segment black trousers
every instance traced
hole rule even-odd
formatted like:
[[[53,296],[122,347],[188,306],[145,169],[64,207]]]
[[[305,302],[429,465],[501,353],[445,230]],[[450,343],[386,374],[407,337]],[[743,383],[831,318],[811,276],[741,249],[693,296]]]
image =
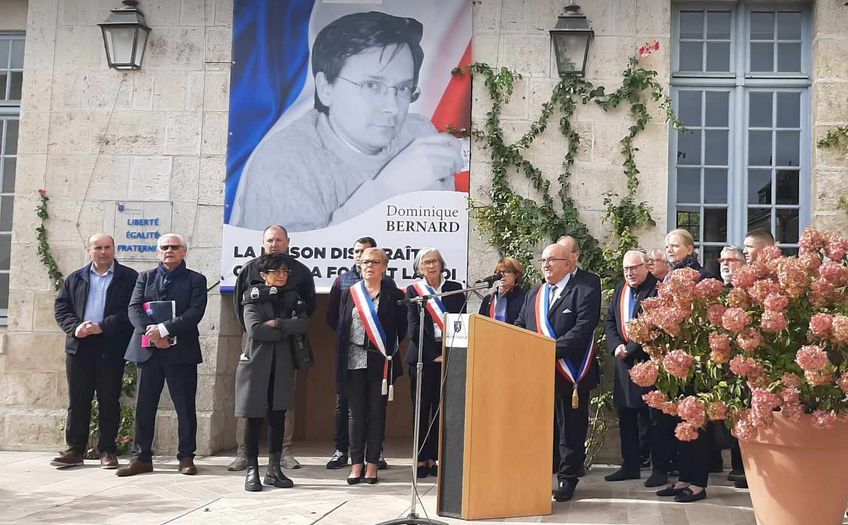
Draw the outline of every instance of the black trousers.
[[[196,414],[197,364],[170,364],[163,354],[165,351],[154,351],[152,358],[138,366],[138,377],[135,437],[133,447],[133,454],[138,461],[152,462],[152,444],[154,435],[156,414],[163,387],[167,381],[169,393],[177,415],[178,425],[178,458],[193,458],[196,445],[197,419]]]
[[[91,406],[95,393],[98,402],[99,412],[98,421],[100,433],[97,450],[102,453],[106,452],[115,453],[117,449],[115,442],[120,423],[120,398],[124,368],[122,360],[118,363],[110,362],[102,358],[98,348],[86,348],[81,345],[76,354],[66,354],[66,371],[69,394],[69,402],[65,432],[66,441],[69,449],[84,454],[87,448],[89,433]]]
[[[698,434],[698,438],[692,441],[679,441],[679,481],[686,482],[702,487],[706,487],[708,483],[711,441],[707,434],[703,429],[699,429]]]
[[[346,393],[339,392],[336,396],[335,413],[335,440],[336,450],[347,453],[350,447],[349,426],[349,412],[348,399]]]
[[[570,393],[566,394],[557,393],[555,400],[556,418],[559,429],[559,443],[560,463],[556,478],[560,481],[570,478],[575,478],[583,467],[586,458],[585,443],[588,431],[589,408],[590,392],[588,388],[580,387],[578,391],[580,403],[577,409],[572,409],[572,397]]]
[[[619,424],[620,442],[622,457],[622,469],[632,473],[638,474],[642,457],[642,429],[639,424],[642,413],[646,411],[647,407],[632,408],[617,406]]]
[[[438,457],[439,424],[438,411],[440,403],[441,385],[441,363],[424,363],[422,371],[421,396],[421,405],[419,421],[418,461],[436,461]],[[416,364],[409,364],[409,370],[411,385],[411,396],[414,408],[417,380]]]
[[[744,473],[744,465],[738,440],[735,436],[731,436],[731,446],[730,450],[731,460],[731,466],[733,471],[741,472]]]
[[[258,459],[260,437],[263,423],[267,418],[269,431],[268,434],[268,451],[269,455],[277,454],[281,453],[282,449],[286,410],[269,410],[266,418],[247,418],[245,428],[244,438],[245,444],[245,456],[249,462],[255,463]]]
[[[650,459],[651,451],[651,434],[650,411],[649,407],[646,406],[639,409],[638,416],[638,431],[639,437],[640,461],[646,461]]]
[[[671,470],[676,470],[678,463],[678,449],[679,441],[675,438],[674,433],[675,427],[677,423],[677,419],[658,410],[650,408],[651,428],[650,438],[651,446],[652,470],[661,473],[666,474]]]
[[[382,371],[362,369],[347,371],[347,395],[349,410],[349,422],[350,456],[352,464],[360,464],[364,462],[373,463],[378,463],[384,438],[385,418],[387,397],[382,395]]]

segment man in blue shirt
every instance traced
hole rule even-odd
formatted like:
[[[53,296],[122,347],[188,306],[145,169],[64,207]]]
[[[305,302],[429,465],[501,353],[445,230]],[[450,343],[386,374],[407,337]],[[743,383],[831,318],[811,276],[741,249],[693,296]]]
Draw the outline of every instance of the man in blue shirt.
[[[100,435],[98,449],[102,468],[114,469],[118,467],[115,442],[120,422],[120,403],[125,351],[133,330],[128,318],[127,309],[137,277],[137,272],[118,263],[114,258],[115,250],[113,238],[103,232],[89,237],[87,249],[92,262],[68,276],[55,301],[54,310],[57,323],[66,334],[66,371],[70,399],[65,431],[68,450],[51,461],[51,465],[61,468],[82,465],[88,442],[91,405],[95,392],[98,400]]]

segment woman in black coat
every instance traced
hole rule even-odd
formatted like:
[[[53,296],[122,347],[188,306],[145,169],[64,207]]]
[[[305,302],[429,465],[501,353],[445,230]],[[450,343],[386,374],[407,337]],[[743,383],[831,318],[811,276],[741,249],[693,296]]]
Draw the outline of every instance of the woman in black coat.
[[[659,496],[673,496],[676,502],[694,502],[705,498],[709,472],[709,460],[711,440],[706,430],[699,428],[697,439],[690,441],[680,441],[678,445],[679,477],[677,482],[655,493]],[[686,268],[691,268],[699,272],[701,280],[718,277],[704,269],[698,261],[693,238],[689,231],[682,229],[675,229],[668,233],[665,240],[666,252],[672,270],[665,278],[666,282],[675,270]]]
[[[258,267],[265,284],[254,284],[246,290],[243,297],[244,317],[247,339],[236,371],[235,400],[235,416],[247,419],[245,441],[248,466],[245,484],[246,491],[262,491],[258,470],[258,446],[262,422],[267,417],[269,429],[269,464],[263,483],[283,488],[292,487],[294,483],[281,472],[280,465],[286,411],[294,405],[294,384],[293,339],[304,334],[308,322],[305,303],[294,289],[284,289],[288,278],[288,269],[284,258],[278,254],[264,254],[259,258]]]
[[[512,325],[520,313],[527,291],[522,285],[524,273],[523,265],[517,260],[510,257],[506,257],[499,260],[495,267],[495,273],[502,273],[503,277],[499,282],[497,288],[483,299],[478,314],[505,322]]]
[[[439,322],[435,321],[431,311],[451,313],[465,313],[466,298],[464,294],[456,294],[437,300],[429,299],[424,310],[423,348],[419,348],[420,307],[419,303],[410,303],[408,309],[408,333],[410,341],[406,355],[406,360],[409,366],[412,402],[414,407],[416,392],[418,354],[422,351],[421,396],[420,403],[418,457],[417,477],[436,476],[437,470],[439,423],[437,413],[440,401],[441,385],[442,339],[441,314],[435,316]],[[425,248],[418,252],[414,264],[414,272],[424,278],[407,288],[407,298],[413,298],[422,294],[447,292],[462,289],[462,285],[456,282],[444,280],[445,261],[438,250],[434,248]]]
[[[397,349],[406,332],[405,307],[397,303],[404,298],[402,292],[389,280],[382,280],[389,262],[386,253],[378,248],[369,248],[361,253],[360,264],[362,279],[343,292],[339,307],[337,381],[339,391],[347,394],[349,413],[350,454],[352,466],[347,480],[348,484],[366,483],[374,484],[378,483],[377,469],[384,438],[385,403],[393,397],[393,384],[402,371]]]

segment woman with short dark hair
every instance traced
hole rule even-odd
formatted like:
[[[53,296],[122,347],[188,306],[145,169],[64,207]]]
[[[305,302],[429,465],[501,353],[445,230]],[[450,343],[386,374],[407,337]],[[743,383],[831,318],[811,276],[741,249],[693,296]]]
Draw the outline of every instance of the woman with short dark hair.
[[[502,273],[503,275],[494,291],[484,297],[479,310],[479,314],[508,323],[513,325],[520,312],[527,292],[523,285],[524,269],[522,264],[517,260],[511,257],[506,257],[499,260],[495,267],[495,273]]]
[[[245,491],[261,491],[258,464],[259,436],[263,420],[267,418],[269,429],[269,461],[263,484],[284,488],[293,487],[293,482],[283,474],[280,465],[286,411],[294,405],[294,369],[293,350],[294,338],[304,335],[308,321],[305,303],[295,290],[285,288],[289,270],[282,254],[263,254],[258,260],[259,271],[264,283],[251,285],[243,294],[244,320],[247,338],[236,372],[235,401],[235,416],[247,419],[245,442],[248,466],[245,482]]]

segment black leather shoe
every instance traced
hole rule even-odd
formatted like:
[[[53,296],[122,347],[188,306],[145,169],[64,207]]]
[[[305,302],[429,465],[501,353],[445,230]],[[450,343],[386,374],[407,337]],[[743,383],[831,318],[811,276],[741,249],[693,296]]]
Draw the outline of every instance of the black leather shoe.
[[[294,486],[293,481],[283,474],[280,464],[281,453],[276,453],[269,456],[269,461],[267,470],[263,481],[265,485],[273,486],[279,488],[290,488]]]
[[[435,477],[439,476],[438,475],[438,466],[437,464],[433,464],[433,465],[429,467],[429,475]]]
[[[739,481],[745,479],[745,474],[744,470],[740,470],[734,469],[729,472],[727,478],[730,481]]]
[[[327,462],[326,467],[328,469],[340,469],[346,466],[348,462],[348,456],[346,453],[339,450],[336,450],[330,460]]]
[[[683,488],[674,488],[673,483],[664,489],[658,490],[656,493],[657,496],[663,497],[676,496],[680,494],[689,487]]]
[[[244,487],[245,491],[254,492],[262,491],[262,483],[260,482],[258,462],[246,466],[247,470]]]
[[[668,482],[668,476],[662,472],[653,471],[649,477],[644,483],[644,486],[650,488],[654,487],[658,487],[664,485]]]
[[[743,478],[743,479],[735,481],[734,483],[734,487],[736,488],[743,489],[747,489],[748,487],[747,480]]]
[[[416,476],[419,480],[420,479],[428,477],[429,473],[429,469],[430,468],[425,465],[421,466],[418,466],[416,470]]]
[[[628,471],[622,468],[613,473],[604,476],[604,479],[609,482],[621,481],[625,480],[636,479],[640,479],[640,474],[638,471],[634,472]]]
[[[362,480],[364,483],[373,485],[378,483],[378,481],[379,481],[377,476],[373,477],[363,477]]]
[[[355,476],[350,476],[346,478],[347,484],[352,485],[358,484],[363,480],[365,471],[365,467],[363,464],[359,475],[354,477]]]
[[[580,480],[576,478],[571,478],[559,482],[558,488],[553,491],[553,497],[554,501],[561,502],[569,501],[573,498],[574,490]]]
[[[688,487],[682,490],[682,492],[674,497],[675,502],[685,503],[698,501],[706,498],[706,493],[705,489],[704,489],[697,493],[695,493]]]

